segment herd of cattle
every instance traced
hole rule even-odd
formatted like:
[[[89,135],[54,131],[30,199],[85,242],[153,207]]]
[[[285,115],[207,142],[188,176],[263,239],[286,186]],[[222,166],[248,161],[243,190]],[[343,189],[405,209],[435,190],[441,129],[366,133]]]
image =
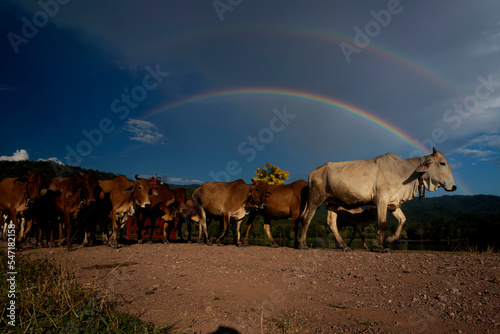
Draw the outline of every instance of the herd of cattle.
[[[308,227],[319,205],[326,204],[328,210],[327,221],[341,249],[350,250],[340,235],[338,228],[349,225],[363,237],[363,229],[374,220],[378,220],[377,244],[386,251],[388,243],[398,240],[407,220],[399,207],[404,203],[426,189],[433,192],[442,186],[447,192],[457,190],[446,158],[434,149],[431,155],[419,158],[403,159],[390,153],[368,160],[330,162],[310,172],[309,181],[299,180],[287,185],[272,185],[259,181],[248,184],[241,180],[230,182],[207,182],[202,184],[189,199],[184,188],[173,189],[154,178],[144,179],[137,176],[134,182],[121,175],[112,180],[99,180],[95,174],[85,174],[72,177],[56,177],[48,185],[41,174],[32,171],[20,178],[5,178],[0,183],[0,209],[6,225],[8,221],[15,226],[16,245],[20,246],[30,231],[38,231],[38,242],[42,243],[45,234],[50,246],[55,246],[56,241],[70,249],[80,235],[84,245],[92,245],[97,224],[103,232],[103,242],[118,248],[117,232],[131,216],[135,216],[138,230],[138,242],[145,236],[151,242],[153,223],[146,227],[145,221],[156,222],[159,218],[163,223],[163,242],[168,243],[167,236],[172,228],[174,219],[188,223],[188,240],[191,240],[191,222],[199,222],[198,242],[212,243],[207,231],[207,219],[221,219],[223,230],[217,240],[219,245],[233,222],[235,226],[235,244],[248,244],[248,236],[254,217],[262,215],[266,233],[272,246],[277,246],[270,232],[271,220],[290,218],[293,222],[296,248],[306,249],[306,239]],[[397,230],[392,236],[385,238],[387,209],[399,220]],[[242,243],[240,236],[240,225],[245,215],[249,215],[245,238]],[[367,205],[375,205],[367,209],[360,208]]]

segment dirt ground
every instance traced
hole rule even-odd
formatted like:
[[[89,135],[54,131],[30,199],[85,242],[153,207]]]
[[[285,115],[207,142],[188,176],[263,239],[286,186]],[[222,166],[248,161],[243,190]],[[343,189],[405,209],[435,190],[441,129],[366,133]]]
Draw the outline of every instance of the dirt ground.
[[[175,243],[170,245],[156,244],[134,244],[115,249],[106,246],[78,247],[70,253],[61,248],[26,248],[21,251],[22,256],[29,259],[42,258],[57,259],[75,268],[83,284],[87,286],[97,285],[103,295],[119,301],[123,310],[158,325],[174,324],[180,333],[473,333],[500,333],[500,254],[416,252],[393,252],[388,254],[358,250],[346,253],[340,250],[313,249],[302,251],[290,248],[273,248],[261,246],[239,247]]]

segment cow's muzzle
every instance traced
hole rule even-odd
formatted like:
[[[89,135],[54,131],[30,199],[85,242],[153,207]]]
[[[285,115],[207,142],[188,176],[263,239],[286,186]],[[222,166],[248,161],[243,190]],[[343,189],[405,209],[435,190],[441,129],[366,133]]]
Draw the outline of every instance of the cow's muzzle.
[[[448,188],[444,187],[445,190],[449,192],[453,192],[453,191],[457,190],[457,186],[455,185],[454,185],[450,188],[452,189],[446,189]]]

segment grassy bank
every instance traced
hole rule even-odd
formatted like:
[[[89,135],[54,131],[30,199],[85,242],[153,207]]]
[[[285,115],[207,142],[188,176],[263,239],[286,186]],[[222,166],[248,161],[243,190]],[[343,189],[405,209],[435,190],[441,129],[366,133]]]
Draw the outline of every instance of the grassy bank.
[[[116,303],[101,295],[95,287],[85,288],[79,283],[73,271],[60,264],[45,259],[29,261],[23,259],[18,256],[16,260],[16,270],[15,281],[16,285],[15,312],[15,326],[8,325],[12,318],[6,317],[11,313],[8,309],[11,298],[7,295],[11,283],[7,281],[8,263],[5,249],[1,249],[0,267],[2,272],[0,303],[2,311],[0,319],[0,333],[178,333],[173,327],[169,326],[156,327],[137,318],[118,311]]]

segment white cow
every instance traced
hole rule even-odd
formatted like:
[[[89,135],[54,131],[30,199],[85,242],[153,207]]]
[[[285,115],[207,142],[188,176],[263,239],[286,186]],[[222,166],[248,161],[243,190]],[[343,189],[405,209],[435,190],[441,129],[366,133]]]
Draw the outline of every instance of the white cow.
[[[406,219],[400,208],[403,203],[414,198],[419,190],[419,179],[421,179],[425,188],[430,191],[434,191],[441,187],[448,191],[456,191],[456,186],[448,162],[441,152],[437,152],[434,147],[432,155],[418,158],[403,159],[391,153],[367,160],[336,162],[329,162],[311,172],[309,176],[309,195],[304,218],[303,227],[299,242],[299,248],[307,249],[306,244],[306,236],[309,225],[317,209],[323,202],[328,201],[329,205],[328,223],[339,245],[346,251],[351,251],[340,236],[336,222],[338,206],[346,208],[358,207],[364,205],[377,205],[378,225],[379,225],[378,242],[384,251],[388,251],[387,244],[398,240],[402,230],[406,224]],[[387,209],[389,210],[398,221],[398,226],[394,235],[385,239]]]

